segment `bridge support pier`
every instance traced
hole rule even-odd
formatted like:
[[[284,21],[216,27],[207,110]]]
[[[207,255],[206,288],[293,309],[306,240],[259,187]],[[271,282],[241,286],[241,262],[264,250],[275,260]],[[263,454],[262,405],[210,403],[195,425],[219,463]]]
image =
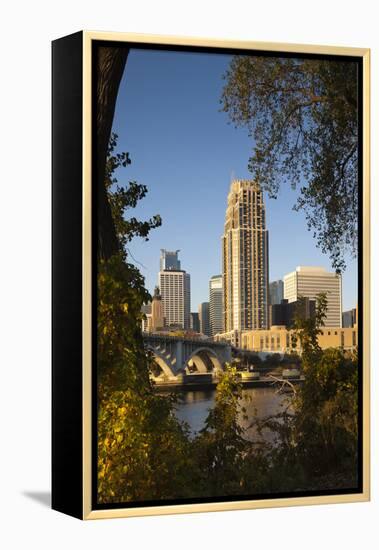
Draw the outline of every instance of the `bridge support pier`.
[[[177,373],[181,370],[183,362],[183,344],[182,340],[178,340],[176,343],[176,373]]]

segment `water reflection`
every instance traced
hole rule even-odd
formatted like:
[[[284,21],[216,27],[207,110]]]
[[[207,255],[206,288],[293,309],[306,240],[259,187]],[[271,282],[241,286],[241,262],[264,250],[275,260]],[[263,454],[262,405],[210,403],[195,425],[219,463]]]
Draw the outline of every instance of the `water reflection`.
[[[258,418],[263,418],[283,411],[283,407],[287,406],[288,395],[279,393],[273,388],[250,388],[243,390],[242,395],[241,406],[245,408],[247,419],[243,418],[242,412],[239,419],[240,425],[246,428],[245,436],[251,439],[256,439],[257,435],[256,431],[251,425],[256,413]],[[187,391],[182,393],[176,406],[176,414],[179,419],[188,423],[193,434],[202,429],[210,408],[214,405],[215,391]],[[267,430],[262,434],[267,441],[273,441],[273,434]]]

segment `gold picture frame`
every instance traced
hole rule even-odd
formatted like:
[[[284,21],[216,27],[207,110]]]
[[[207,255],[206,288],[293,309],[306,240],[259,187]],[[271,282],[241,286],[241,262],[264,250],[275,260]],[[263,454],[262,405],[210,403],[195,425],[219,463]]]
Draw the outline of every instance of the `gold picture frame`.
[[[80,403],[76,405],[76,416],[80,407],[80,422],[72,450],[68,439],[61,436],[74,417],[67,421],[60,395],[70,388],[62,387],[63,361],[56,358],[64,352],[65,343],[59,344],[61,325],[57,326],[55,337],[56,349],[55,361],[53,357],[53,429],[56,434],[53,438],[53,508],[84,519],[96,519],[219,511],[368,501],[370,497],[370,366],[369,361],[370,339],[370,49],[359,48],[245,41],[233,41],[199,38],[91,31],[84,31],[75,35],[75,46],[66,54],[65,38],[55,41],[53,48],[53,62],[55,66],[53,73],[53,148],[53,189],[62,184],[59,180],[61,165],[60,157],[64,139],[54,127],[54,123],[59,127],[59,99],[54,100],[54,89],[57,94],[66,73],[61,68],[81,52],[82,58],[77,60],[78,65],[77,74],[81,73],[82,110],[80,124],[82,129],[81,140],[81,216],[76,225],[81,224],[80,247],[81,261],[80,286],[81,302],[80,306],[81,348],[75,356],[78,364],[72,366],[75,371],[77,392],[73,398],[81,394]],[[353,56],[361,59],[363,64],[362,103],[363,107],[362,126],[363,143],[361,152],[363,176],[362,208],[363,308],[363,322],[362,343],[363,351],[362,384],[362,470],[363,489],[360,493],[280,498],[272,497],[261,500],[248,500],[147,506],[94,509],[92,503],[93,447],[92,435],[93,395],[92,315],[94,306],[92,267],[93,263],[92,222],[92,192],[93,70],[92,52],[94,42],[140,44],[166,46],[191,47],[234,50],[247,50],[299,54],[315,54],[337,56]],[[75,482],[79,487],[73,498],[75,504],[69,502],[69,498],[62,488],[64,484],[62,469],[65,459],[60,457],[65,453],[77,453],[79,439],[82,455],[75,458]],[[57,292],[64,289],[65,282],[59,274],[60,265],[59,260],[55,267]],[[57,227],[56,231],[57,247],[61,241],[59,226],[61,222],[58,202],[55,211]],[[58,315],[59,303],[55,309],[53,299],[53,318]],[[71,322],[67,312],[66,323]],[[74,130],[65,128],[67,133]],[[54,157],[56,169],[54,173]]]

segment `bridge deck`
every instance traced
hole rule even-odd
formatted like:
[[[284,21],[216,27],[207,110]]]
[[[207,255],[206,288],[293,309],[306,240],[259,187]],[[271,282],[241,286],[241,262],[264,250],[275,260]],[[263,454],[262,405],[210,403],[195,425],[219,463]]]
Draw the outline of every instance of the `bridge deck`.
[[[216,342],[210,339],[201,339],[173,336],[154,333],[143,332],[142,334],[144,339],[148,340],[152,340],[157,339],[166,341],[177,342],[179,341],[199,346],[199,344],[210,346],[225,348],[226,347],[231,347],[229,343],[223,342]]]

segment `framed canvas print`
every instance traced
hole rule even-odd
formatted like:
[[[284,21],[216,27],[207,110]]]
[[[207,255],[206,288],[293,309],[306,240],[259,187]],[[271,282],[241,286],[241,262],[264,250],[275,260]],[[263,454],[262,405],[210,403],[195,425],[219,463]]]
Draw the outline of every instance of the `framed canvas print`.
[[[54,509],[84,519],[361,501],[369,499],[369,49],[229,41],[81,31],[53,42],[53,402],[52,497]]]

